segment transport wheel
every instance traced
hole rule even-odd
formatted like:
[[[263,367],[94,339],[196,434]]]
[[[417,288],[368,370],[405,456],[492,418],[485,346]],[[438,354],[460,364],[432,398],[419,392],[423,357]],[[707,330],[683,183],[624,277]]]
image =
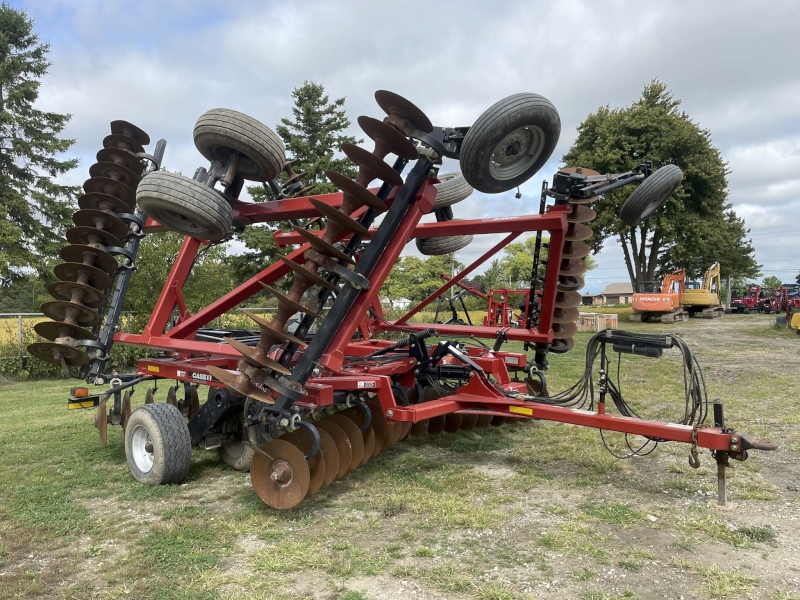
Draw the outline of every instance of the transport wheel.
[[[460,155],[461,170],[466,180],[474,189],[486,193],[501,193],[517,187],[532,177],[546,162],[554,150],[559,138],[561,125],[559,115],[552,103],[540,95],[529,93],[519,93],[499,101],[484,112],[469,129],[462,144]]]
[[[632,227],[638,225],[641,221],[645,220],[661,207],[675,191],[682,181],[683,174],[680,168],[675,165],[666,165],[656,171],[636,188],[627,199],[620,210],[620,218],[626,224]]]
[[[170,229],[191,237],[217,242],[230,232],[232,224],[232,210],[230,204],[220,192],[185,176],[164,171],[155,171],[143,178],[137,189],[136,198],[138,204],[148,215]]]
[[[426,238],[416,238],[416,245],[421,254],[428,256],[443,255],[458,251],[469,245],[473,241],[474,235],[459,235],[455,236],[442,236]]]
[[[193,135],[196,148],[208,161],[217,161],[225,165],[233,152],[237,151],[242,155],[237,171],[244,179],[265,182],[276,178],[283,169],[286,162],[284,146],[278,135],[261,122],[247,115],[234,110],[218,108],[207,111],[196,122]]]
[[[181,482],[186,476],[190,468],[192,452],[190,434],[184,418],[176,407],[163,403],[143,405],[134,411],[128,420],[125,435],[125,451],[128,465],[135,479],[140,482],[151,485],[161,485]]]
[[[452,205],[464,200],[472,194],[473,188],[468,184],[462,173],[446,173],[437,175],[440,183],[435,185],[437,192],[436,199],[431,210],[433,212]]]
[[[239,471],[246,472],[250,470],[251,463],[255,450],[243,443],[244,425],[244,411],[240,411],[222,423],[220,429],[221,433],[226,434],[234,434],[234,439],[224,442],[217,450],[221,461],[232,469]],[[256,438],[255,433],[255,427],[250,427],[249,439],[255,442]]]

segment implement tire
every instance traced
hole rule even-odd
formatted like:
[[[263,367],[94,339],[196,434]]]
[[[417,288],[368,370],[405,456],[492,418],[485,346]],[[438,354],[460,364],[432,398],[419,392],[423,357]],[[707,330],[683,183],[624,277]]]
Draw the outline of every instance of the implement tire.
[[[176,407],[163,403],[145,405],[135,410],[128,420],[125,435],[125,450],[128,465],[135,479],[141,483],[152,485],[160,485],[178,483],[184,480],[191,466],[192,450],[190,434],[184,418]]]
[[[653,173],[638,186],[627,199],[620,210],[620,218],[627,225],[634,227],[657,211],[669,198],[681,183],[683,176],[681,169],[675,165],[666,165]]]

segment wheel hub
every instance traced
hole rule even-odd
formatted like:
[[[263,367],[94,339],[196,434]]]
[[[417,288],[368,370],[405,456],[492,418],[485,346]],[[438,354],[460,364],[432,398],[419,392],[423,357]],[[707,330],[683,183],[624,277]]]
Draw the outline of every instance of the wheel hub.
[[[525,172],[538,158],[544,148],[545,138],[543,131],[539,128],[534,126],[525,126],[517,129],[508,134],[498,143],[493,151],[489,168],[491,173],[495,178],[503,180],[512,179]]]
[[[154,463],[153,444],[149,433],[142,425],[137,425],[132,433],[131,443],[131,447],[133,459],[136,466],[142,473],[147,473],[151,471]]]

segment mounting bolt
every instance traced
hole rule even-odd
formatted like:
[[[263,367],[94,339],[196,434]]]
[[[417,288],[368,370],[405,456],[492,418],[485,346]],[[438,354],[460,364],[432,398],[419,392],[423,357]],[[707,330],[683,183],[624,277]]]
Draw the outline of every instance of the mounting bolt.
[[[734,444],[738,444],[739,439],[738,438],[737,436],[732,436],[730,439],[731,443]]]
[[[414,372],[415,375],[417,375],[421,372],[420,371],[419,369],[415,369]]]
[[[393,416],[393,411],[391,410],[387,410],[386,413],[386,417],[391,419]]]
[[[321,371],[319,368],[314,368],[312,371],[312,373],[314,377],[318,377],[320,375]]]
[[[737,452],[739,447],[738,444],[732,444],[731,446],[731,450],[735,452]]]
[[[470,371],[469,377],[472,378],[474,377],[474,372],[472,371]]]
[[[289,420],[285,418],[281,418],[283,419],[280,419],[278,424],[280,427],[284,427],[288,426],[289,422]]]

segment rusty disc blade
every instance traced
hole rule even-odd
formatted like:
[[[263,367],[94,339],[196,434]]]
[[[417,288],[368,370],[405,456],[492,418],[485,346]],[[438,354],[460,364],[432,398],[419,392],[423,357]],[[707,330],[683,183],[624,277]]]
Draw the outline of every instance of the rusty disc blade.
[[[354,471],[362,462],[364,451],[364,442],[362,433],[357,425],[351,420],[344,416],[338,414],[334,414],[329,416],[325,419],[339,426],[345,433],[350,441],[351,451],[351,463],[348,471]]]
[[[583,167],[564,167],[559,169],[560,172],[573,173],[579,173],[588,176],[595,176],[600,175],[600,173],[591,169]]]
[[[126,430],[128,420],[130,419],[132,413],[131,398],[131,394],[128,389],[123,396],[121,409],[122,411],[121,420],[121,424],[123,432]]]
[[[380,403],[377,400],[373,399],[366,402],[367,406],[371,409],[373,422],[377,420],[383,425],[384,433],[384,445],[383,450],[386,450],[398,441],[402,432],[402,427],[397,423],[390,423],[387,421]]]
[[[53,270],[54,273],[59,280],[66,281],[77,282],[79,278],[85,278],[87,284],[98,290],[106,290],[111,288],[113,282],[110,276],[103,270],[93,266],[85,265],[81,263],[65,262],[57,265]]]
[[[318,429],[320,439],[320,453],[322,453],[325,463],[325,473],[323,479],[323,488],[328,487],[334,480],[338,478],[339,462],[338,450],[332,437],[325,431]]]
[[[92,177],[84,182],[83,186],[85,193],[94,193],[110,195],[119,199],[129,206],[135,206],[135,192],[133,188],[121,182],[111,178],[105,177]]]
[[[94,426],[98,429],[102,446],[105,447],[107,444],[107,431],[108,427],[107,414],[107,399],[103,399],[97,406],[94,417]]]
[[[587,225],[580,223],[571,223],[565,235],[565,241],[585,241],[591,238],[593,234],[592,229]]]
[[[493,416],[491,415],[482,414],[478,416],[478,418],[475,427],[480,429],[489,427],[491,423]]]
[[[589,254],[591,250],[589,246],[583,242],[579,241],[571,241],[566,243],[562,251],[562,258],[572,259],[585,257]]]
[[[76,325],[55,321],[43,321],[36,324],[34,327],[35,332],[42,337],[54,342],[57,338],[69,337],[78,340],[96,340],[96,336],[89,330]]]
[[[373,179],[377,178],[394,186],[400,186],[404,183],[401,175],[380,158],[365,149],[353,144],[346,143],[341,145],[341,149],[353,162],[364,170],[369,170],[370,181],[360,181],[364,185],[368,185]]]
[[[96,159],[99,162],[111,162],[125,167],[140,177],[144,167],[139,159],[137,158],[129,151],[116,148],[104,148],[97,152]]]
[[[200,409],[199,397],[197,387],[193,385],[191,388],[191,395],[189,403],[188,419],[190,420],[196,416]]]
[[[45,303],[40,307],[45,316],[56,321],[68,321],[73,322],[82,327],[92,327],[100,323],[102,319],[98,313],[87,307],[82,305],[64,301],[54,301]]]
[[[388,153],[392,153],[402,158],[409,160],[416,160],[419,156],[417,150],[413,143],[405,136],[391,126],[377,119],[365,116],[360,116],[357,120],[359,125],[365,133],[369,137],[376,143],[376,151],[381,149]]]
[[[500,426],[506,423],[508,417],[496,415],[492,417],[491,426]]]
[[[79,197],[78,202],[79,208],[83,210],[97,210],[110,211],[114,213],[125,213],[132,214],[135,210],[135,206],[129,205],[121,199],[106,194],[94,193],[88,193]]]
[[[593,196],[588,198],[579,198],[581,199],[574,198],[570,198],[569,204],[578,205],[586,205],[591,204],[599,200],[599,196]]]
[[[103,138],[103,144],[104,148],[114,148],[128,151],[134,153],[143,153],[144,151],[142,144],[137,141],[132,137],[118,134],[112,134]]]
[[[302,227],[294,226],[291,228],[302,237],[316,250],[322,254],[333,257],[351,264],[355,264],[355,260],[328,242]]]
[[[430,418],[429,421],[427,432],[430,435],[437,435],[441,434],[444,430],[446,419],[446,415],[442,415]]]
[[[281,261],[289,267],[297,276],[313,285],[317,285],[334,291],[338,291],[338,287],[318,275],[314,272],[310,271],[303,266],[285,257],[279,257]]]
[[[580,292],[558,292],[556,295],[556,300],[554,304],[555,308],[573,308],[581,305],[582,298]]]
[[[316,187],[316,183],[311,185],[305,186],[302,187],[291,195],[291,198],[299,198],[304,197],[311,191]]]
[[[178,403],[177,396],[175,388],[170,386],[168,389],[168,391],[166,399],[166,403],[173,406],[178,407]]]
[[[352,462],[352,449],[349,438],[342,428],[335,423],[326,419],[322,419],[313,423],[318,430],[326,432],[332,439],[337,449],[339,461],[336,479],[343,477],[351,468]]]
[[[387,430],[387,426],[384,422],[376,419],[373,414],[370,427],[372,429],[375,439],[373,451],[371,458],[375,457],[385,449],[391,445],[388,442],[389,434]]]
[[[560,292],[574,292],[583,288],[585,284],[584,279],[579,276],[563,276],[559,277],[559,281],[556,289]]]
[[[580,313],[578,309],[574,307],[568,308],[556,308],[554,314],[553,319],[553,323],[563,323],[576,322],[580,317]]]
[[[73,222],[76,226],[100,229],[109,234],[120,239],[124,239],[129,234],[129,229],[126,223],[114,214],[106,211],[94,209],[81,209],[73,214]]]
[[[154,397],[154,393],[152,389],[148,389],[145,395],[145,399],[144,403],[147,404],[153,404],[155,401]]]
[[[463,419],[463,415],[459,413],[451,413],[446,415],[445,425],[443,431],[451,434],[455,433],[461,429]]]
[[[565,339],[555,339],[550,346],[549,350],[550,352],[559,354],[568,352],[574,348],[575,343],[573,338],[570,337]],[[545,398],[550,395],[545,394]]]
[[[59,254],[64,261],[73,263],[84,264],[89,261],[90,266],[93,266],[108,274],[112,274],[119,268],[119,264],[113,256],[103,250],[87,245],[69,245],[62,248]]]
[[[261,452],[255,452],[252,461],[250,471],[252,485],[258,496],[268,505],[277,509],[289,509],[300,503],[306,495],[310,484],[310,470],[304,455],[296,446],[284,440],[274,439],[263,443],[260,448]]]
[[[561,263],[559,271],[559,276],[577,276],[585,273],[588,269],[586,262],[581,259],[564,259]]]
[[[476,426],[479,418],[478,414],[467,413],[463,414],[463,418],[461,428],[462,431],[469,431],[473,430]]]
[[[422,110],[405,98],[395,93],[385,90],[379,90],[375,92],[375,98],[378,104],[390,117],[395,116],[409,121],[415,128],[427,133],[431,133],[433,129],[432,123]]]
[[[362,465],[366,464],[373,456],[375,452],[376,436],[371,424],[365,431],[361,432],[364,445],[364,449],[361,464]]]
[[[79,226],[69,229],[66,234],[67,240],[72,244],[79,244],[84,245],[95,244],[99,244],[105,247],[122,247],[122,241],[118,238],[102,230],[92,227]]]
[[[291,375],[291,371],[279,363],[260,352],[258,348],[251,347],[231,337],[226,336],[223,339],[232,347],[243,355],[249,361],[258,366],[276,371],[285,375]]]
[[[426,435],[428,430],[429,423],[429,419],[425,419],[412,424],[410,432],[411,437],[422,437]]]
[[[306,347],[308,345],[303,341],[289,333],[282,330],[275,329],[270,326],[270,323],[261,317],[251,312],[244,309],[240,309],[245,315],[259,325],[262,336],[274,336],[274,339],[285,341],[296,344],[302,347]]]
[[[573,204],[572,211],[567,216],[567,221],[570,223],[585,223],[594,220],[597,216],[595,211],[583,205]]]
[[[311,315],[316,318],[320,316],[316,312],[305,306],[293,300],[276,289],[262,282],[260,282],[265,289],[278,300],[279,304],[286,306],[297,312],[305,313]]]
[[[409,421],[402,421],[401,424],[401,433],[398,441],[402,441],[406,439],[410,433],[411,428],[413,424]]]
[[[526,386],[526,390],[529,395],[543,397],[549,397],[547,390],[542,391],[542,381],[538,378],[531,378],[529,377],[525,379]],[[554,342],[562,342],[566,340],[555,340]]]
[[[124,120],[114,120],[110,124],[112,134],[123,135],[132,138],[140,144],[144,146],[150,144],[150,139],[148,134],[138,127]]]
[[[334,171],[328,170],[324,172],[330,181],[346,194],[351,194],[359,204],[369,207],[379,213],[384,213],[387,209],[386,205],[374,194],[357,182],[350,179],[349,178]]]
[[[92,178],[104,178],[113,179],[122,183],[130,188],[135,189],[140,181],[141,170],[138,174],[122,164],[111,162],[97,162],[89,168],[89,173]]]
[[[309,487],[305,497],[307,498],[313,495],[323,487],[326,472],[326,468],[324,456],[320,446],[320,450],[314,456],[314,457],[307,461],[309,468],[310,477],[309,482]],[[292,432],[282,435],[279,439],[287,441],[295,446],[306,456],[312,451],[313,443],[306,430],[299,429]]]
[[[90,357],[82,351],[74,347],[63,344],[51,342],[37,342],[27,346],[27,352],[33,356],[43,361],[58,365],[62,364],[62,358],[68,366],[81,366],[90,363]]]
[[[574,321],[570,323],[554,323],[553,327],[553,331],[554,339],[564,339],[571,338],[577,332],[578,326]]]
[[[368,229],[361,224],[337,209],[329,205],[314,198],[308,199],[314,207],[322,214],[342,227],[346,230],[358,235],[365,239],[371,239],[372,236]]]
[[[106,296],[100,291],[91,286],[69,281],[58,281],[49,285],[47,290],[50,295],[57,300],[61,300],[71,302],[74,293],[82,305],[92,308],[99,308],[106,304],[107,300]]]

